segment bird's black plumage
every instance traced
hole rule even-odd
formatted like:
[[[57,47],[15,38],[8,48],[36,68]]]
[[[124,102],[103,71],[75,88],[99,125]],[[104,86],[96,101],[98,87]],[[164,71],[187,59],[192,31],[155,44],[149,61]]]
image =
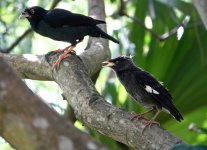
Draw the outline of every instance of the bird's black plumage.
[[[161,110],[167,111],[179,121],[183,120],[183,118],[173,103],[172,98],[172,97],[163,85],[158,81],[151,75],[140,68],[135,66],[131,58],[124,56],[122,56],[117,58],[109,60],[110,61],[103,62],[103,65],[111,67],[116,73],[120,81],[124,86],[127,92],[137,101],[149,108],[155,108],[156,110],[163,111]]]
[[[100,37],[111,40],[112,41],[116,43],[120,43],[118,41],[103,31],[98,27],[95,25],[100,24],[104,24],[105,22],[106,21],[97,20],[90,17],[79,14],[76,14],[66,10],[62,9],[58,9],[46,10],[38,6],[33,6],[35,7],[27,8],[22,14],[22,16],[25,16],[28,20],[29,21],[31,26],[34,31],[44,36],[51,38],[55,40],[68,42],[74,45],[83,40],[84,36],[88,35],[92,37]]]

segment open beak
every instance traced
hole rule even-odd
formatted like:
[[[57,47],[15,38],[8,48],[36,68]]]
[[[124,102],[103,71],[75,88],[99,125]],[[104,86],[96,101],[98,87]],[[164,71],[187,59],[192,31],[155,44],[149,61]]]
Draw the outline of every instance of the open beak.
[[[30,18],[31,17],[30,14],[26,13],[28,12],[23,12],[19,17],[19,19],[26,18]]]
[[[110,67],[115,66],[115,63],[108,61],[104,61],[103,63],[102,61],[102,66],[105,67]]]

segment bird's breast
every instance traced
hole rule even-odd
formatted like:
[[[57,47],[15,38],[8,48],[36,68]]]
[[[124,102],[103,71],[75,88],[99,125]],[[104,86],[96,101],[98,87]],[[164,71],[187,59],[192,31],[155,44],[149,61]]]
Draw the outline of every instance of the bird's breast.
[[[146,92],[136,81],[136,78],[131,74],[129,73],[131,72],[122,72],[121,74],[117,74],[118,77],[120,81],[123,85],[130,96],[137,102],[146,107],[150,108],[154,106],[155,105],[154,102],[153,97]]]

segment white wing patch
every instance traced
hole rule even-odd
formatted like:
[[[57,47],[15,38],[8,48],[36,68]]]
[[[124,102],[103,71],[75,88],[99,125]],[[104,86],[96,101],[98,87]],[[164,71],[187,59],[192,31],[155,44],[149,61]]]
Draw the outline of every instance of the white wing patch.
[[[159,94],[160,94],[160,93],[152,88],[148,85],[146,85],[145,90],[150,93]]]
[[[168,113],[169,115],[170,113],[170,111],[163,107],[162,108],[163,111]],[[174,116],[173,115],[173,117],[174,117]]]
[[[160,84],[164,86],[164,83],[161,81],[159,81]]]

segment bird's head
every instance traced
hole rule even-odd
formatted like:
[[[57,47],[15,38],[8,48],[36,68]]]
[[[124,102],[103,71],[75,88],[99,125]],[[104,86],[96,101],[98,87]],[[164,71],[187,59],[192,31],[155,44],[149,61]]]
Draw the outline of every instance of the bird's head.
[[[47,12],[48,11],[38,6],[32,6],[34,7],[26,8],[22,13],[20,17],[21,18],[27,18],[30,22],[33,21],[39,22],[44,16]]]
[[[102,66],[109,67],[110,67],[116,71],[119,71],[124,70],[133,66],[134,66],[133,63],[132,58],[130,57],[125,56],[121,56],[107,61],[102,62]]]

